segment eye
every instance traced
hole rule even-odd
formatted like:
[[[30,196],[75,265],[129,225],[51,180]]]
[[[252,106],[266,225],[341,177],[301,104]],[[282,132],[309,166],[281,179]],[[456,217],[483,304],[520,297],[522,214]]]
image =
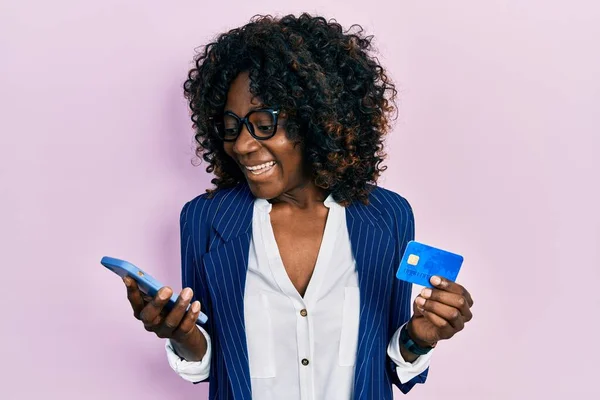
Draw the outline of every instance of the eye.
[[[258,125],[258,129],[265,133],[269,133],[273,131],[274,125],[272,124],[268,124],[260,124]]]

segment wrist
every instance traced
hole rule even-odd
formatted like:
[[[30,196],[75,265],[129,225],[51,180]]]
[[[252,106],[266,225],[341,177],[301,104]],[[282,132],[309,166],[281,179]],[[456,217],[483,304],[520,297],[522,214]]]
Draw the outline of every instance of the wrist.
[[[411,319],[402,329],[400,336],[400,344],[409,351],[414,354],[418,355],[422,355],[426,354],[434,348],[436,347],[438,341],[432,342],[421,339],[417,334],[415,334]]]
[[[199,329],[195,328],[194,331],[182,338],[172,338],[170,339],[172,346],[177,354],[179,356],[187,361],[201,361],[206,353],[208,345],[206,338]]]

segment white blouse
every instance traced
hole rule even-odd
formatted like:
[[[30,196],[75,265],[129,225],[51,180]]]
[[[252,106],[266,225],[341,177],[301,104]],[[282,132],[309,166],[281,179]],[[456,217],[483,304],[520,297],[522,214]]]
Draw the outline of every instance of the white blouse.
[[[270,220],[271,203],[263,199],[255,199],[244,303],[244,311],[252,391],[252,398],[264,400],[278,399],[301,400],[347,400],[352,398],[353,380],[358,337],[360,300],[357,274],[346,223],[345,208],[336,203],[330,195],[323,203],[329,210],[324,233],[313,274],[303,298],[291,282],[283,265]],[[167,339],[166,347],[169,365],[183,378],[194,383],[205,379],[210,375],[211,348],[209,335],[199,326],[208,341],[208,350],[202,361],[188,362],[176,355],[171,344]],[[396,371],[401,382],[405,383],[428,368],[432,351],[409,364],[402,358],[399,345],[400,326],[388,344],[387,354],[397,365]]]

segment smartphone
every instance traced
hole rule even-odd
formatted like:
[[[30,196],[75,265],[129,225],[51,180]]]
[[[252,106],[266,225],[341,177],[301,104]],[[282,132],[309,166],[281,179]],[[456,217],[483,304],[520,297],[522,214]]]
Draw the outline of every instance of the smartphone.
[[[127,261],[106,256],[101,259],[101,264],[118,275],[122,278],[126,276],[136,281],[140,291],[148,296],[153,297],[155,296],[160,288],[164,286],[153,277]],[[169,300],[165,307],[168,310],[172,309],[176,302],[178,296],[174,293]],[[208,318],[201,311],[197,319],[197,323],[201,324],[205,324]]]

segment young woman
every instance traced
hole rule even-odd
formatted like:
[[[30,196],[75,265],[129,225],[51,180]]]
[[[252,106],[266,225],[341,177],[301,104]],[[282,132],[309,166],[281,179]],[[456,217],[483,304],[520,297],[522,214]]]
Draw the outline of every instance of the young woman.
[[[405,392],[426,379],[432,349],[438,341],[450,338],[472,318],[470,294],[461,285],[436,277],[432,278],[433,289],[424,289],[415,300],[411,316],[411,284],[395,279],[395,272],[406,245],[414,236],[413,214],[408,202],[400,195],[376,186],[384,158],[383,144],[396,91],[381,65],[369,54],[371,37],[345,31],[338,23],[304,14],[280,18],[258,17],[245,26],[222,34],[199,54],[184,86],[192,113],[198,154],[207,162],[215,187],[184,205],[181,215],[182,277],[184,288],[174,309],[167,313],[162,309],[173,291],[165,286],[154,299],[144,299],[132,280],[125,279],[130,303],[147,330],[165,339],[169,363],[182,377],[193,382],[210,381],[209,399],[392,399],[392,383]],[[209,319],[205,326],[194,324],[201,307]]]

